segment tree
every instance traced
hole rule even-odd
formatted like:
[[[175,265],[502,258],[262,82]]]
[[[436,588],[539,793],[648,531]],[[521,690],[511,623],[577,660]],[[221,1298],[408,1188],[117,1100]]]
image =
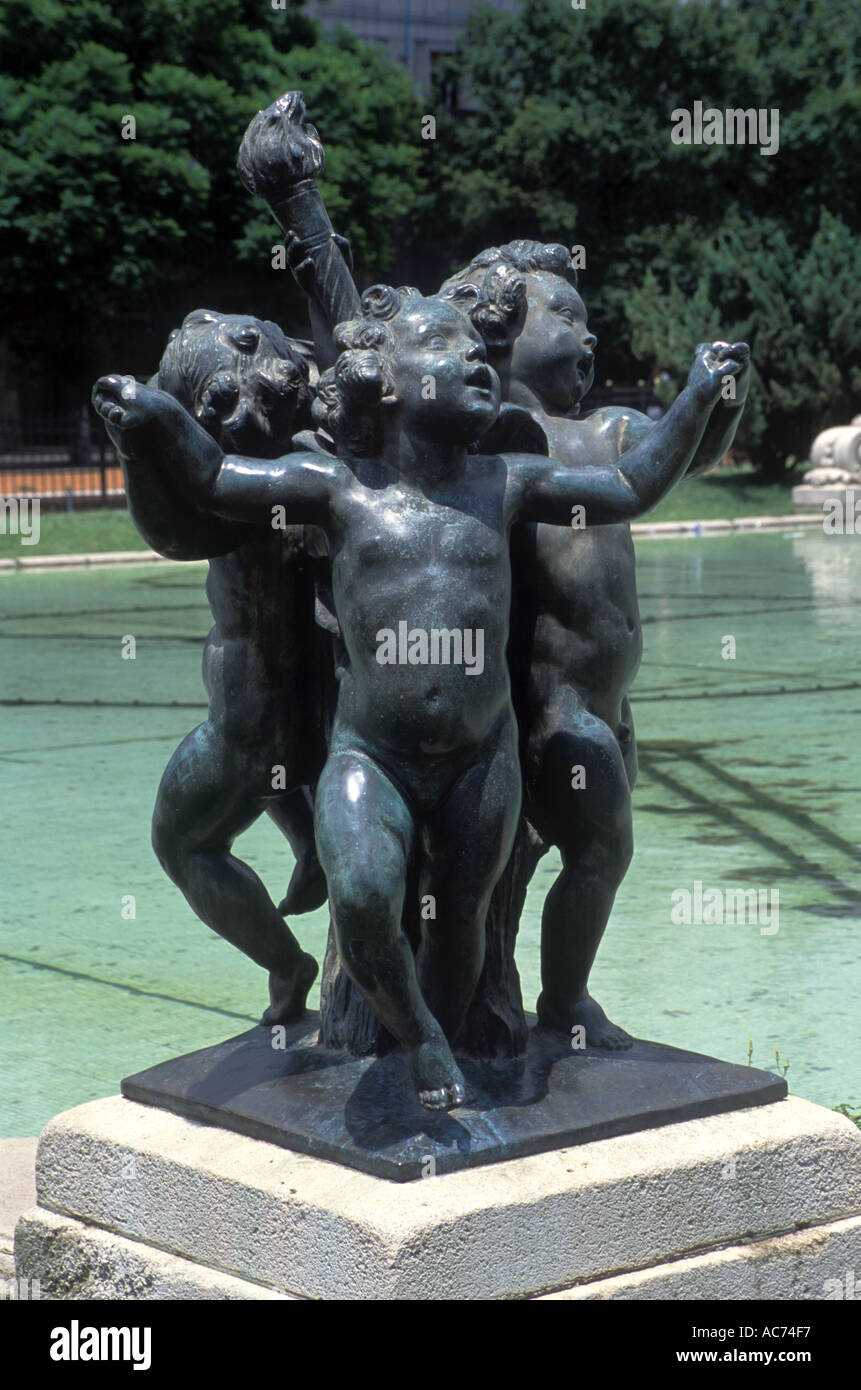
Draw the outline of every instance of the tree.
[[[585,246],[584,290],[598,337],[601,374],[632,379],[667,359],[647,348],[669,325],[654,288],[638,297],[636,343],[632,344],[627,300],[652,266],[657,284],[676,286],[680,311],[699,290],[713,242],[729,244],[733,228],[745,226],[744,257],[756,256],[761,286],[771,283],[767,260],[785,243],[790,260],[804,256],[819,231],[822,208],[840,220],[850,238],[861,230],[861,80],[861,7],[853,0],[690,0],[592,0],[580,11],[564,0],[528,0],[514,15],[482,7],[473,11],[457,55],[441,70],[437,104],[453,91],[468,92],[477,110],[440,112],[436,148],[428,157],[430,188],[421,207],[447,230],[435,250],[446,271],[485,245],[523,235]],[[763,156],[756,145],[672,143],[673,113],[697,102],[723,110],[728,107],[779,112],[779,151]],[[784,422],[756,436],[770,454],[777,440],[792,438],[792,454],[808,443],[794,435],[784,390],[759,362],[759,409],[764,420]],[[764,291],[748,311],[757,315],[760,350],[773,339],[779,323],[778,301]],[[725,307],[725,289],[712,277],[709,304],[724,307],[723,320],[748,316]],[[851,358],[838,364],[844,393],[852,378]],[[706,333],[686,315],[683,322],[694,331],[686,352]],[[439,214],[454,205],[461,211],[454,225]],[[820,401],[821,419],[838,394]],[[652,328],[643,319],[652,305]]]
[[[120,365],[138,373],[153,369],[168,329],[198,304],[304,322],[304,307],[287,271],[273,273],[271,251],[278,231],[242,189],[233,167],[239,142],[254,112],[291,87],[303,87],[310,112],[332,153],[323,190],[343,232],[352,237],[364,265],[386,268],[395,223],[417,192],[419,117],[407,75],[380,50],[350,37],[322,38],[294,0],[279,10],[255,0],[151,0],[136,5],[104,0],[0,0],[0,46],[5,66],[0,81],[0,256],[4,265],[0,307],[14,346],[35,371],[64,373],[78,395],[97,371]]]
[[[692,289],[683,287],[671,273],[650,270],[627,306],[635,353],[652,361],[663,382],[658,392],[668,401],[682,388],[690,360],[690,344],[700,337],[748,341],[752,349],[752,386],[737,438],[770,477],[780,477],[788,460],[805,460],[816,432],[830,424],[847,423],[861,398],[861,242],[842,221],[823,208],[818,227],[805,248],[799,248],[779,223],[762,219],[750,223],[737,218],[700,246],[699,275]]]

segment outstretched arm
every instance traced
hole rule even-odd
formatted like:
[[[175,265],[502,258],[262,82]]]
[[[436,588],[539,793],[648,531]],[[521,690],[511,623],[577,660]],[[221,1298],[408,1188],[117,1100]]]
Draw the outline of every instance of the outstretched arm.
[[[684,477],[697,476],[718,464],[733,444],[747,398],[750,376],[750,350],[745,343],[726,344],[717,343],[703,346],[724,349],[729,357],[742,365],[737,375],[726,374],[726,381],[721,377],[721,394],[710,415],[698,447]],[[614,425],[620,454],[627,451],[655,428],[655,422],[640,411],[613,406],[601,408],[592,418],[593,422],[601,421],[604,425]]]
[[[135,430],[121,434],[118,430],[113,437],[123,471],[130,514],[138,532],[153,549],[171,559],[186,560],[210,559],[230,552],[257,535],[258,529],[241,522],[231,521],[199,509],[163,475],[161,459],[152,457],[144,439],[137,438]]]
[[[723,378],[740,373],[743,364],[729,356],[725,344],[705,344],[698,347],[686,387],[663,417],[612,467],[568,467],[551,462],[541,467],[541,460],[529,454],[509,458],[509,473],[512,483],[512,501],[517,519],[571,526],[573,508],[583,507],[586,526],[633,520],[653,507],[686,472],[702,440],[711,412],[719,397]]]
[[[290,454],[275,460],[260,460],[224,455],[220,447],[171,395],[117,376],[101,378],[93,389],[93,404],[107,424],[109,436],[124,453],[132,448],[139,457],[158,458],[181,494],[191,504],[236,521],[280,527],[279,508],[283,510],[285,523],[313,523],[326,526],[336,473],[342,465],[320,454]]]

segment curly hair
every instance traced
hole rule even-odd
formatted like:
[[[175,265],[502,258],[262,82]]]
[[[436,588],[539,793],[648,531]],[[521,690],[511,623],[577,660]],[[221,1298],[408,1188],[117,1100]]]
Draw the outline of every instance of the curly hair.
[[[187,315],[180,328],[171,332],[153,383],[173,396],[212,433],[217,423],[217,413],[211,398],[223,372],[230,370],[242,356],[250,356],[250,349],[238,346],[230,337],[231,329],[239,333],[250,330],[256,337],[253,354],[257,376],[283,396],[295,395],[297,417],[307,416],[311,405],[309,358],[303,345],[288,338],[274,322],[198,308]]]
[[[507,352],[523,325],[526,309],[526,281],[514,267],[498,260],[490,264],[489,268],[478,268],[478,273],[459,282],[445,282],[439,297],[454,301],[467,315],[484,340],[490,356],[494,358]]]
[[[578,278],[571,254],[564,245],[557,243],[546,243],[525,239],[519,239],[498,247],[490,247],[475,256],[466,267],[457,272],[444,283],[443,290],[477,278],[496,266],[502,264],[522,274],[533,272],[546,272],[563,277],[573,288],[578,289]]]
[[[326,430],[336,442],[336,447],[358,456],[372,456],[382,445],[382,424],[379,407],[383,399],[394,391],[392,364],[395,348],[395,337],[389,325],[409,300],[421,296],[416,288],[376,285],[365,291],[361,300],[362,317],[345,321],[335,327],[332,340],[340,352],[336,362],[322,374],[317,385],[312,414],[315,423]]]
[[[311,413],[318,426],[328,431],[338,447],[358,456],[371,456],[382,446],[382,422],[379,406],[394,390],[392,362],[396,348],[395,338],[389,324],[420,292],[412,287],[394,288],[379,284],[365,291],[361,299],[362,317],[343,322],[334,330],[333,341],[341,353],[333,366],[323,373],[318,383]],[[480,277],[480,283],[462,282],[448,284],[439,295],[428,298],[446,300],[464,314],[481,335],[490,351],[505,345],[519,325],[525,305],[525,282],[507,267],[496,267]]]

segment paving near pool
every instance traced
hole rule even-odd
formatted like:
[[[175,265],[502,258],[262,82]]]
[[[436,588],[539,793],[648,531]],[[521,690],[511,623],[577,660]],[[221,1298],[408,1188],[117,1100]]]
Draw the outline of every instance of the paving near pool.
[[[645,652],[633,699],[642,768],[635,796],[636,851],[595,968],[592,988],[614,1018],[641,1036],[743,1062],[774,1068],[777,1049],[791,1091],[827,1106],[861,1100],[857,1013],[861,987],[861,897],[858,890],[861,805],[861,540],[787,522],[769,534],[650,539],[637,543]],[[0,1136],[32,1136],[58,1111],[117,1091],[120,1077],[174,1055],[223,1039],[257,1021],[266,993],[263,972],[202,926],[161,871],[149,846],[149,820],[159,776],[174,746],[206,712],[200,673],[201,644],[210,623],[203,592],[205,565],[142,565],[6,574],[0,581],[4,887],[0,908]],[[266,816],[236,843],[278,899],[290,879],[292,856]],[[559,863],[553,853],[538,866],[521,927],[519,961],[528,1008],[538,993],[538,930],[541,902]],[[709,924],[708,889],[754,889],[768,905],[779,892],[779,921],[765,912],[757,924]],[[322,958],[328,916],[323,909],[293,924],[307,948]],[[126,635],[136,636],[136,659],[121,657]]]

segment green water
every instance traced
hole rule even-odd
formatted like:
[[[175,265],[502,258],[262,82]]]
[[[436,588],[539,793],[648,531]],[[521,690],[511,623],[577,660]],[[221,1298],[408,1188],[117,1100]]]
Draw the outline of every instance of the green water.
[[[639,1035],[745,1062],[751,1036],[754,1062],[772,1068],[778,1047],[792,1091],[827,1105],[861,1100],[858,1011],[861,994],[861,902],[858,888],[861,809],[861,539],[807,533],[641,542],[637,555],[646,652],[633,700],[642,764],[635,800],[636,852],[596,966],[592,987],[614,1018]],[[266,999],[262,972],[203,927],[159,869],[148,844],[151,806],[163,766],[180,737],[203,715],[199,649],[208,625],[201,566],[4,576],[0,581],[2,817],[3,871],[0,898],[0,1136],[35,1134],[53,1113],[116,1090],[123,1074],[233,1034],[256,1019]],[[705,887],[779,890],[779,930],[769,934],[756,925],[673,925],[670,895],[698,881]],[[236,843],[278,897],[293,867],[286,845],[266,817]],[[521,932],[519,961],[529,1008],[538,993],[538,914],[556,862],[548,855],[534,880]],[[328,920],[322,910],[296,923],[301,938],[320,959]],[[136,659],[121,658],[125,635],[136,636]],[[126,895],[135,895],[135,918],[122,915]],[[735,637],[735,660],[723,658],[727,636]]]

